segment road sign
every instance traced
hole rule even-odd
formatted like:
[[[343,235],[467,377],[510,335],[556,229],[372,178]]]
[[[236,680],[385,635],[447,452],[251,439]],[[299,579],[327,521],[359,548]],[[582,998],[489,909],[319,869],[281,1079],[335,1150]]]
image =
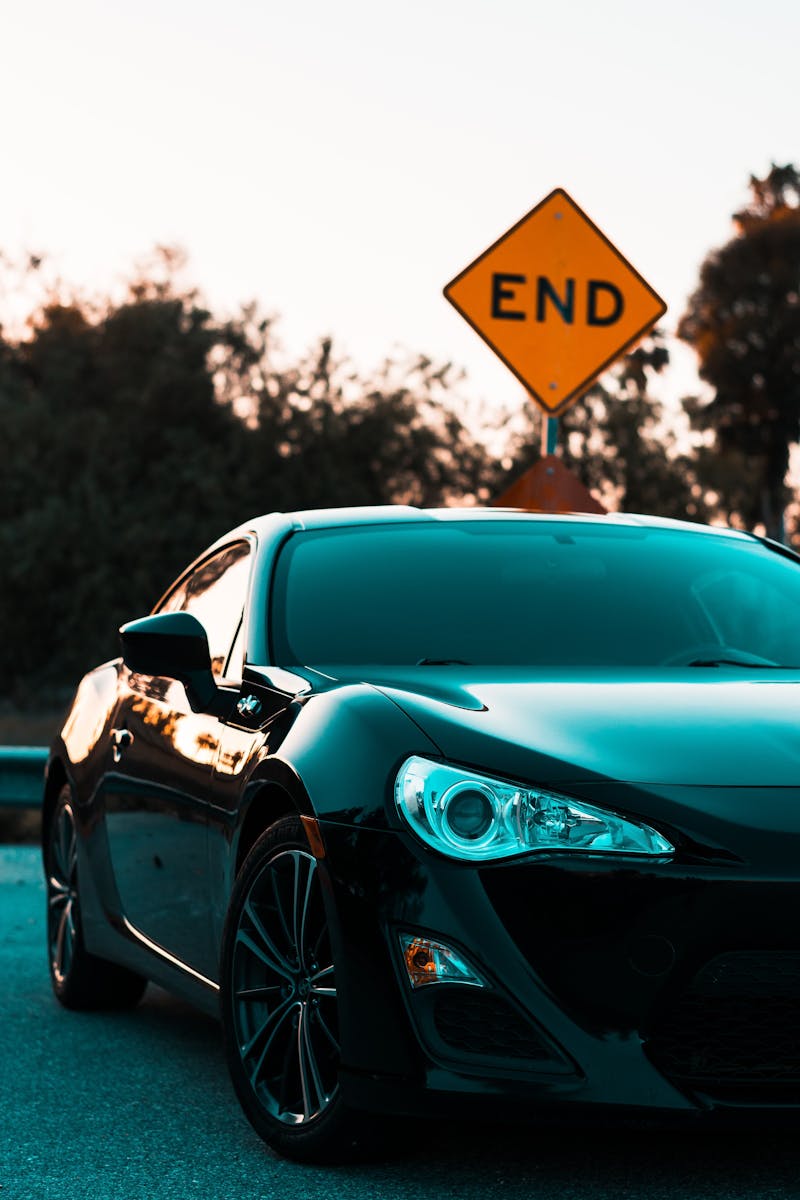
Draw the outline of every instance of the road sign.
[[[567,409],[620,354],[639,340],[667,309],[663,301],[562,188],[555,190],[447,285],[444,295],[521,381],[547,415],[555,416]]]
[[[585,512],[602,514],[607,511],[560,459],[553,455],[547,455],[538,461],[493,502],[493,506],[523,508],[531,511],[552,512]]]

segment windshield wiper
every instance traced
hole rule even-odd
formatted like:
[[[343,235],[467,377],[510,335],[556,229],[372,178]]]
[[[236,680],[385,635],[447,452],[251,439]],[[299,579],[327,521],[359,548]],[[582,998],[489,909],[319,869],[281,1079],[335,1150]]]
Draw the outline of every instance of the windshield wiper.
[[[439,666],[462,665],[471,665],[466,660],[452,659],[438,659],[423,657],[414,664],[417,666]]]

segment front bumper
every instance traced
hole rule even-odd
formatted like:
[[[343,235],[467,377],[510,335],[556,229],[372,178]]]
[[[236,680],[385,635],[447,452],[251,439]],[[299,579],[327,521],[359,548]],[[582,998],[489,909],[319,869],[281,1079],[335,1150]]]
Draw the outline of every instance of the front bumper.
[[[689,1112],[727,1105],[800,1105],[800,1021],[789,1020],[795,1003],[800,1013],[800,879],[757,879],[738,867],[554,857],[477,867],[437,857],[404,832],[381,832],[322,822],[340,1002],[343,1090],[352,1104],[392,1112],[454,1111],[481,1101],[519,1114],[526,1108],[560,1101]],[[398,951],[400,929],[437,938],[463,951],[491,984],[487,990],[439,983],[411,992]]]

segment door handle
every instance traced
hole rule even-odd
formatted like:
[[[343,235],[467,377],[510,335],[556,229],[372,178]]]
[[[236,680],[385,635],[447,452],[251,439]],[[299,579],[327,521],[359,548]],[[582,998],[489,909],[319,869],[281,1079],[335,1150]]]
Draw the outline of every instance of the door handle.
[[[112,753],[113,761],[118,764],[121,760],[123,751],[129,747],[135,740],[132,732],[127,729],[117,729],[115,728],[110,731],[110,735],[113,746]]]

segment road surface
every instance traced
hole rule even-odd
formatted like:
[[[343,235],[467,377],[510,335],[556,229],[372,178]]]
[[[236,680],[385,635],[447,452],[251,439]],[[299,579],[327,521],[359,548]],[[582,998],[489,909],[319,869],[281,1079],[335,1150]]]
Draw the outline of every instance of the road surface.
[[[442,1124],[421,1125],[392,1160],[360,1167],[308,1168],[282,1162],[265,1149],[240,1112],[228,1081],[217,1023],[151,987],[139,1008],[128,1014],[78,1014],[61,1011],[50,991],[44,947],[44,890],[36,848],[0,846],[0,1200],[319,1200],[384,1200],[453,1197],[540,1200],[694,1200],[707,1197],[748,1200],[800,1197],[800,1120],[781,1130],[768,1125],[746,1130],[671,1129],[640,1123],[603,1125],[574,1119],[568,1112],[546,1128]]]

